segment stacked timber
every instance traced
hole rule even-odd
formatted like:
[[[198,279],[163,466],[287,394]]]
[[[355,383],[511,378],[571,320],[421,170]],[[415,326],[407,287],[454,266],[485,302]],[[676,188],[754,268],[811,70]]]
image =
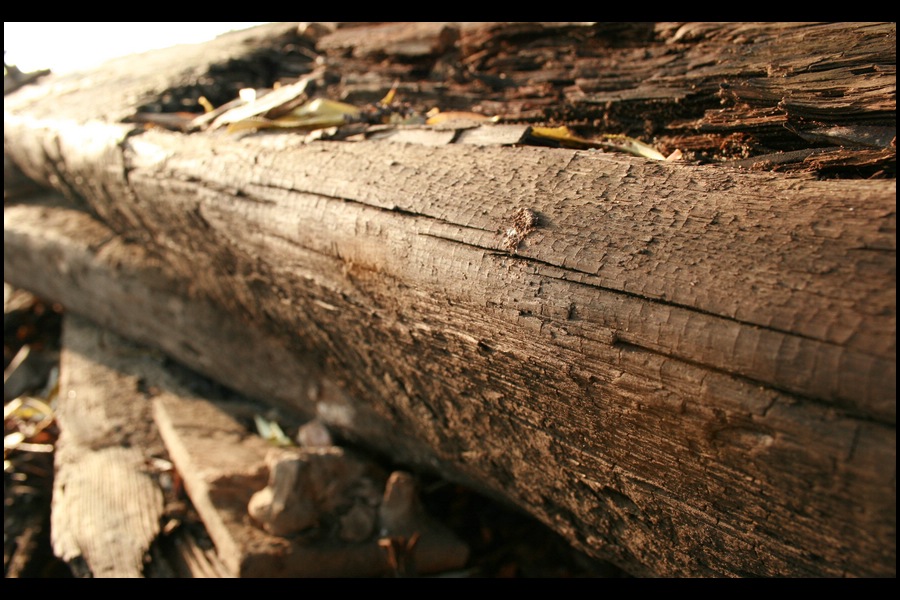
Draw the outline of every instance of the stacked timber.
[[[5,97],[4,153],[27,178],[65,196],[4,199],[4,277],[254,398],[320,420],[340,435],[510,502],[543,521],[584,552],[641,576],[896,576],[896,25],[892,23],[454,23],[354,25],[271,24],[211,41],[111,62],[93,72],[45,79]],[[293,113],[317,98],[360,108],[317,128]],[[283,98],[264,107],[245,99],[230,120],[212,113],[252,88],[261,103],[277,83]],[[436,124],[435,110],[464,117]]]

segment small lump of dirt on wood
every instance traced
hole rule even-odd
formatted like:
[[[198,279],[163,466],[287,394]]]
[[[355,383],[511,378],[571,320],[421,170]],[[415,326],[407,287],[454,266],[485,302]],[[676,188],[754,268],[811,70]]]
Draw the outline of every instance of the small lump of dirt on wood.
[[[512,226],[502,232],[504,236],[503,247],[511,253],[516,253],[519,246],[526,236],[535,230],[539,223],[538,215],[529,208],[519,208],[514,216]]]

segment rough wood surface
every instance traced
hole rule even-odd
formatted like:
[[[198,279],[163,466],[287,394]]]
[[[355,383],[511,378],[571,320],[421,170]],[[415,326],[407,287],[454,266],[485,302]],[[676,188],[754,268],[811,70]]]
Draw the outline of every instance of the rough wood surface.
[[[49,120],[47,104],[21,96],[5,114],[5,148],[28,176],[62,190],[100,217],[116,235],[146,247],[168,295],[211,307],[234,330],[240,322],[304,366],[299,374],[261,383],[238,373],[225,378],[276,389],[267,400],[318,414],[336,428],[398,456],[426,464],[515,503],[566,535],[574,545],[639,575],[895,575],[896,278],[895,183],[894,179],[821,179],[555,148],[404,144],[378,141],[308,143],[289,134],[248,136],[135,131],[85,107],[95,90],[71,97],[70,121]],[[588,36],[591,47],[636,68],[613,68],[608,90],[582,72],[575,85],[591,92],[565,105],[578,114],[621,124],[632,135],[637,113],[671,137],[690,115],[713,122],[721,107],[747,111],[735,127],[776,108],[801,135],[767,137],[763,126],[741,150],[753,156],[812,148],[810,135],[835,139],[834,125],[852,125],[852,136],[895,129],[893,23],[855,26],[813,24],[649,25],[642,38],[626,26],[610,50],[610,29],[509,23],[491,30],[482,54],[468,53],[463,64],[523,65],[524,56],[545,67],[558,50],[510,49],[517,38]],[[26,250],[61,243],[113,288],[109,264],[136,251],[119,237],[99,249],[69,241],[72,234],[15,222],[26,206],[5,208],[5,270],[18,286],[55,290],[54,298],[84,306],[99,291],[60,285],[22,268],[30,262]],[[496,95],[479,88],[483,111],[503,100],[503,112],[520,120],[538,118],[526,105],[573,90],[553,77],[538,95],[540,68],[527,82],[511,67],[515,89],[494,82]],[[848,153],[882,176],[896,164],[890,140],[876,156]],[[226,360],[215,350],[170,344],[176,356],[214,365]],[[820,45],[830,38],[856,41],[842,60]],[[294,386],[300,377],[314,382],[311,395],[278,392],[278,383]],[[109,319],[126,320],[129,308],[110,290]],[[477,88],[448,86],[441,98],[471,101]],[[54,268],[72,281],[86,276],[63,263]],[[146,287],[148,270],[138,262],[129,268]],[[518,229],[516,214],[534,215],[533,227]],[[719,147],[731,134],[719,131],[709,139]],[[694,141],[712,133],[694,123]],[[461,51],[472,31],[461,26]],[[352,76],[340,83],[351,98]],[[378,77],[396,77],[389,66]]]
[[[358,328],[333,341],[324,337],[318,341],[327,351],[329,373],[341,373],[345,367],[338,361],[357,356],[347,387],[361,397],[377,398],[369,408],[407,432],[419,428],[425,435],[416,436],[458,458],[470,478],[507,482],[499,492],[542,493],[533,483],[560,485],[606,481],[606,495],[624,487],[636,503],[652,502],[636,482],[654,477],[672,487],[675,514],[685,510],[681,527],[696,527],[695,514],[682,499],[692,489],[695,501],[721,507],[715,518],[733,520],[754,496],[782,540],[792,530],[796,536],[813,536],[824,547],[836,538],[852,539],[849,530],[823,537],[821,520],[810,518],[808,528],[797,529],[795,498],[828,515],[845,506],[881,498],[881,513],[872,515],[876,523],[855,521],[852,511],[844,514],[855,533],[877,530],[890,520],[893,502],[883,480],[885,465],[892,464],[894,431],[889,424],[854,418],[846,412],[737,378],[629,347],[619,350],[586,340],[576,352],[556,344],[525,316],[510,326],[495,316],[488,331],[478,325],[491,308],[479,307],[477,321],[470,312],[464,329],[450,322],[462,301],[454,295],[431,309],[426,287],[410,291],[415,301],[399,315],[405,324],[395,339],[385,338],[386,326],[368,334],[373,317],[382,322],[399,317],[370,305],[359,312],[335,294],[310,298],[305,310],[329,315],[339,306],[343,322]],[[53,287],[23,276],[42,292],[88,311],[99,301],[118,320],[137,328],[133,299],[106,293],[129,281],[122,262],[118,272],[108,267],[104,283],[79,266],[87,261],[54,261],[73,273],[64,279],[50,272]],[[204,348],[223,348],[203,341],[204,326],[192,330],[189,319],[181,322],[182,333],[194,338],[190,346],[174,344],[176,356],[207,355],[206,362],[229,361],[230,352],[204,352]],[[347,418],[354,411],[319,400],[316,409],[331,421],[378,443],[369,420]],[[33,272],[17,262],[16,211],[8,207],[5,252],[7,273]],[[451,399],[439,405],[410,397],[403,380],[411,387],[427,385],[431,396]],[[39,240],[51,231],[52,215],[40,214],[30,234]],[[842,464],[844,488],[825,493],[822,486],[834,485],[831,473],[833,463]],[[168,319],[143,337],[173,340]],[[134,287],[131,295],[161,306],[172,306]],[[500,280],[493,285],[512,290],[515,298],[529,287]],[[424,418],[418,412],[430,406],[458,412]],[[643,441],[639,449],[617,440],[625,431]],[[299,396],[280,394],[268,398],[296,405]],[[577,504],[569,515],[569,527],[581,527]],[[224,376],[226,383],[238,382],[246,368]],[[293,379],[279,379],[290,389],[298,389],[299,369]],[[288,325],[292,328],[310,327],[309,315]],[[574,320],[561,312],[547,327]],[[495,258],[512,264],[526,260],[505,254]],[[561,499],[578,500],[580,495],[563,489]],[[95,298],[77,300],[86,288],[94,290]],[[42,255],[32,248],[26,253],[40,263]],[[337,269],[332,276],[343,285],[345,274]],[[822,478],[819,487],[808,487],[815,474]],[[326,331],[335,336],[341,329],[332,323]],[[243,330],[232,338],[244,342],[248,336]],[[127,254],[109,254],[113,264]],[[547,465],[555,475],[551,483],[546,479]],[[328,291],[305,283],[304,290]],[[667,479],[676,468],[679,481]],[[784,505],[766,499],[779,496]],[[892,375],[879,384],[892,385]],[[483,374],[473,366],[483,363]]]
[[[55,472],[51,519],[53,552],[69,564],[75,574],[82,577],[142,577],[151,546],[159,533],[163,508],[163,495],[148,466],[154,447],[159,454],[163,448],[153,426],[149,404],[139,389],[138,378],[121,373],[126,364],[144,361],[144,351],[133,346],[116,343],[114,336],[106,337],[103,332],[79,317],[72,316],[65,323],[61,364],[59,405],[56,416],[61,432],[55,455]],[[106,352],[107,341],[117,352]]]
[[[342,394],[335,383],[315,375],[318,360],[316,355],[291,352],[283,342],[252,324],[241,320],[213,303],[181,294],[186,284],[161,268],[157,258],[139,245],[125,243],[110,229],[83,212],[70,208],[58,193],[30,198],[28,202],[4,207],[4,263],[7,279],[23,281],[47,298],[64,298],[67,311],[88,316],[96,323],[127,338],[157,348],[195,370],[246,395],[292,408],[301,419],[314,417],[320,405],[312,400],[319,397],[338,407],[334,412],[341,415]],[[358,434],[365,439],[380,440],[384,447],[414,463],[427,463],[430,452],[427,445],[397,431],[391,423],[360,404],[353,409],[360,416]]]

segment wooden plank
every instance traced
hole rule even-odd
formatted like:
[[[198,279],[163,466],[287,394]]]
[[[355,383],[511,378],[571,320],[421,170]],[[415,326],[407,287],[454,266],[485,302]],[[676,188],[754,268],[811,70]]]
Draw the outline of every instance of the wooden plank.
[[[83,212],[72,208],[57,194],[33,198],[31,202],[4,207],[4,267],[7,280],[24,280],[46,298],[64,298],[67,310],[90,317],[92,321],[124,337],[161,350],[191,368],[253,398],[282,403],[306,419],[317,415],[316,397],[341,397],[332,383],[323,382],[316,366],[317,355],[293,352],[284,342],[257,326],[234,318],[215,304],[198,297],[184,297],[173,292],[186,285],[162,266],[147,249],[120,239],[115,233]],[[397,435],[391,423],[360,407],[356,407],[366,424],[365,433],[403,451],[414,462],[423,462],[428,451],[406,436]],[[261,379],[257,374],[263,372],[269,375]]]
[[[162,447],[150,420],[149,408],[136,378],[121,374],[117,367],[144,360],[145,351],[109,340],[98,330],[76,316],[65,319],[57,420],[61,431],[55,454],[55,471],[51,518],[51,534],[54,553],[69,564],[75,574],[84,577],[142,577],[151,546],[158,534],[164,507],[162,491],[148,471],[147,465],[154,449],[160,453]],[[105,345],[111,341],[117,351],[111,354]]]
[[[271,483],[271,462],[266,458],[274,449],[260,437],[247,434],[245,427],[211,402],[178,394],[163,393],[154,398],[154,417],[174,461],[183,475],[192,500],[216,545],[220,557],[233,577],[370,577],[391,575],[395,571],[380,541],[394,535],[417,534],[419,542],[413,552],[418,574],[427,574],[462,568],[468,556],[466,546],[441,525],[426,518],[410,523],[407,514],[401,515],[402,525],[412,525],[415,530],[394,527],[381,517],[379,527],[385,527],[384,536],[369,534],[345,543],[336,535],[318,539],[292,533],[288,535],[268,533],[248,518],[247,511],[255,494],[264,488],[268,477]],[[304,479],[288,498],[296,501],[334,494],[339,481],[329,479],[320,490]],[[380,506],[388,506],[385,498]]]

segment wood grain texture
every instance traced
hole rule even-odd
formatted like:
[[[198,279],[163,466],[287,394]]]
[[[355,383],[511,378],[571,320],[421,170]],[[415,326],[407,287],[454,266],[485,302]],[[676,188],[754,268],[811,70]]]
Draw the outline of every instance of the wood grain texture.
[[[843,544],[869,544],[849,554],[875,556],[884,550],[894,503],[885,466],[893,464],[892,353],[854,354],[877,363],[858,386],[870,395],[840,394],[841,386],[806,369],[827,357],[833,342],[763,328],[725,315],[648,302],[629,292],[627,274],[609,286],[584,284],[587,269],[565,268],[567,257],[581,258],[595,247],[584,242],[579,252],[553,237],[552,219],[526,239],[516,255],[500,250],[502,235],[489,229],[486,210],[501,228],[514,206],[531,206],[540,215],[552,214],[553,203],[491,204],[490,195],[465,202],[464,186],[431,201],[426,194],[405,196],[398,178],[398,207],[379,206],[378,185],[350,187],[349,176],[328,180],[327,166],[334,156],[313,146],[273,153],[273,162],[305,154],[258,193],[224,193],[191,180],[209,164],[179,144],[197,173],[181,177],[174,155],[166,159],[167,178],[130,170],[130,183],[137,199],[151,192],[156,199],[140,218],[148,233],[171,251],[162,263],[187,285],[184,294],[203,297],[263,329],[286,332],[286,344],[301,352],[312,349],[353,400],[349,406],[313,396],[316,411],[343,430],[363,432],[369,423],[355,421],[353,405],[362,405],[495,494],[510,498],[593,551],[621,539],[614,559],[636,571],[646,564],[694,574],[819,572],[810,563],[798,572],[798,547],[841,548]],[[779,289],[765,274],[788,277],[770,264],[784,258],[769,253],[769,262],[742,274],[760,289]],[[592,235],[614,236],[631,222],[594,217]],[[717,327],[736,329],[731,338],[709,334],[692,343],[690,328]],[[380,148],[381,163],[402,164],[409,147]],[[847,252],[837,237],[817,251],[835,263]],[[663,231],[660,246],[685,244],[677,228]],[[742,257],[720,251],[694,258],[730,263]],[[723,268],[717,285],[747,285]],[[662,554],[673,538],[689,560]],[[306,186],[323,176],[328,195],[313,194]],[[303,174],[318,154],[325,161],[314,177]],[[853,237],[877,239],[877,221]],[[826,556],[829,566],[848,559],[847,549]],[[215,159],[227,165],[227,144],[218,143]],[[561,256],[534,254],[553,246],[569,249]],[[834,288],[846,291],[855,280],[834,277]],[[807,197],[823,197],[816,181],[800,180],[812,189]],[[785,340],[769,347],[759,331]],[[306,397],[282,398],[292,406],[306,405]],[[871,253],[887,257],[882,277],[890,277],[890,253]],[[674,538],[683,529],[695,530],[697,538]],[[752,297],[737,304],[753,315]],[[361,182],[383,178],[356,171]],[[754,340],[740,356],[742,335]],[[755,543],[765,558],[746,553]],[[240,178],[236,162],[224,171]],[[874,537],[860,540],[859,531],[871,531]],[[880,296],[890,305],[890,289]],[[875,335],[868,349],[880,347]]]
[[[21,281],[47,298],[64,298],[67,311],[88,316],[94,322],[119,335],[165,352],[185,365],[248,396],[289,406],[303,418],[315,416],[315,396],[341,398],[338,387],[321,379],[320,358],[315,351],[291,352],[283,341],[196,295],[183,295],[190,281],[177,278],[171,270],[161,268],[160,260],[147,247],[127,241],[82,211],[72,209],[58,193],[29,198],[29,202],[5,206],[4,265],[7,280]],[[383,439],[388,447],[412,462],[423,463],[430,454],[428,448],[396,432],[391,423],[358,406],[355,411],[366,415],[360,419],[366,426],[357,432],[364,438]]]
[[[173,236],[171,221],[195,213],[208,227],[206,234],[249,257],[275,246],[289,253],[328,255],[358,270],[374,271],[385,280],[415,280],[417,291],[480,307],[485,312],[560,326],[581,335],[580,320],[616,333],[614,342],[664,354],[895,422],[892,314],[896,294],[879,278],[859,278],[855,274],[871,270],[889,275],[894,259],[894,183],[794,180],[708,168],[695,168],[567,150],[474,148],[436,150],[406,145],[301,145],[282,139],[270,153],[224,139],[191,141],[146,135],[131,160],[142,165],[145,155],[168,156],[159,169],[129,168],[130,189],[149,198],[162,176],[187,183],[180,194],[196,198],[190,205],[179,204],[157,222],[141,217],[151,236]],[[503,233],[520,207],[536,210],[542,225],[511,255],[503,249]],[[448,252],[466,268],[437,268]],[[232,203],[218,196],[221,189],[233,189],[240,198]],[[706,340],[728,340],[727,350],[708,344]],[[815,348],[816,363],[804,358],[805,348]],[[763,356],[756,350],[761,346],[779,349]],[[195,245],[205,236],[189,230]],[[346,287],[343,274],[331,287]],[[257,157],[252,164],[243,159],[249,152]],[[184,162],[175,153],[187,151]]]
[[[51,519],[51,533],[54,554],[69,564],[76,576],[102,578],[143,577],[145,561],[159,532],[164,507],[162,490],[151,474],[148,462],[154,451],[161,453],[162,445],[153,427],[149,404],[139,389],[137,378],[120,373],[120,366],[146,360],[142,351],[130,345],[113,343],[115,352],[106,346],[104,334],[79,317],[73,316],[67,319],[64,330],[60,380],[60,396],[57,418],[61,431],[55,454],[55,472]]]
[[[26,204],[5,207],[5,269],[15,284],[85,308],[103,287],[64,286],[25,267],[58,244],[71,253],[50,268],[74,281],[86,276],[64,266],[73,259],[109,289],[108,322],[128,321],[127,295],[113,293],[118,256],[139,256],[127,268],[134,298],[152,288],[146,307],[167,319],[166,301],[198,319],[180,319],[172,339],[204,339],[200,347],[159,341],[168,352],[221,374],[224,382],[269,401],[318,415],[335,428],[401,459],[432,467],[525,509],[567,537],[575,546],[639,575],[888,576],[896,574],[896,184],[894,179],[830,179],[747,171],[726,166],[659,162],[629,156],[550,148],[378,142],[310,142],[285,134],[235,137],[136,130],[110,121],[61,123],[34,118],[38,110],[24,102],[5,115],[5,146],[26,175],[57,188],[101,219],[116,240],[100,248],[77,243],[62,225],[39,227]],[[658,24],[643,33],[625,27],[622,46],[586,45],[631,58],[609,76],[622,79],[637,62],[662,77],[588,83],[605,72],[578,71],[583,103],[602,102],[601,118],[614,121],[643,105],[648,120],[685,134],[678,118],[706,118],[722,127],[716,104],[762,120],[760,132],[829,113],[837,123],[896,124],[888,74],[892,24],[853,28],[817,24]],[[464,63],[502,68],[511,40],[541,34],[535,24],[508,24],[484,30],[493,44]],[[270,378],[234,372],[228,352],[212,345],[206,309],[226,331],[227,350],[247,327],[246,357]],[[878,65],[855,74],[821,46],[830,34],[856,40],[851,63]],[[537,215],[536,227],[519,241],[514,218],[524,208]],[[248,351],[258,345],[281,348],[269,368]],[[816,94],[818,72],[846,95]],[[800,64],[806,44],[814,42],[823,63]],[[554,25],[558,37],[607,30]],[[538,43],[518,53],[548,65]],[[741,85],[715,95],[725,74]],[[151,285],[149,263],[164,283]],[[516,99],[504,95],[505,108],[514,113]],[[159,330],[146,319],[133,329]],[[686,131],[707,136],[701,122]],[[461,28],[463,54],[470,29]],[[500,99],[487,93],[483,108]]]

